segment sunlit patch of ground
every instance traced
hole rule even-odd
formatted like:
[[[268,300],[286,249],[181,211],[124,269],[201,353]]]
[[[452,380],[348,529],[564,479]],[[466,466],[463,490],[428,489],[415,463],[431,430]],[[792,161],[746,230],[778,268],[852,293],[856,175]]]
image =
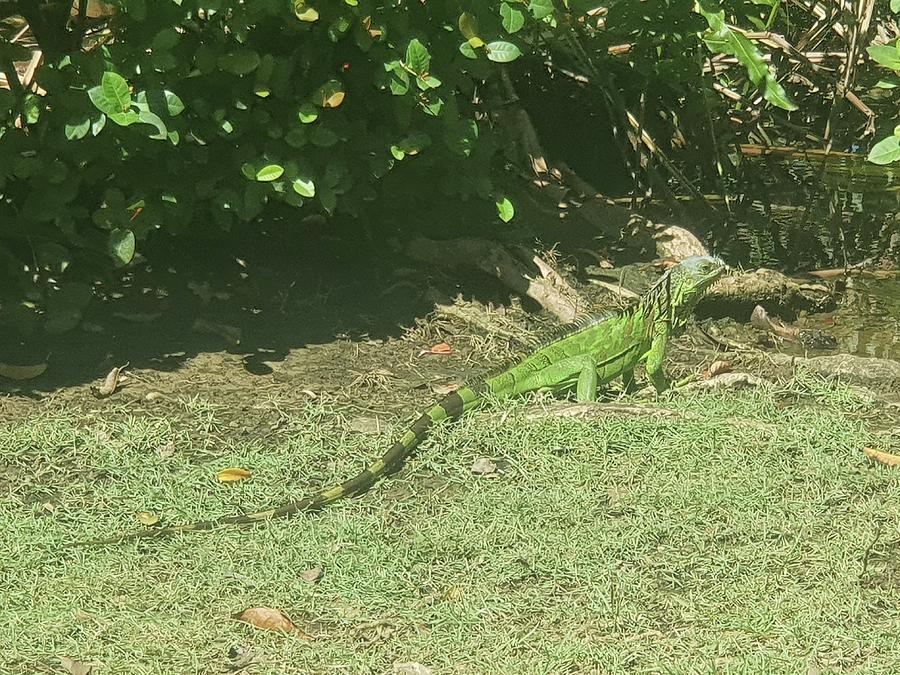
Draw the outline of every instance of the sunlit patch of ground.
[[[0,421],[0,646],[0,669],[5,673],[60,672],[59,656],[103,665],[102,673],[220,672],[248,663],[248,673],[390,672],[396,663],[417,662],[442,673],[709,671],[719,668],[736,672],[895,672],[900,666],[900,569],[897,558],[900,474],[865,459],[864,445],[898,452],[898,413],[845,388],[802,378],[788,386],[740,393],[680,394],[656,403],[682,413],[663,417],[612,414],[589,420],[534,416],[534,399],[487,409],[440,429],[403,471],[358,499],[339,503],[319,515],[298,517],[249,529],[230,529],[98,548],[62,549],[63,544],[141,526],[135,514],[148,511],[171,523],[269,507],[340,480],[385,449],[391,435],[385,427],[350,424],[363,412],[397,428],[402,415],[383,411],[370,399],[360,412],[341,399],[261,390],[238,411],[231,397],[168,391],[163,402],[104,402],[80,405],[72,397],[36,404]],[[282,635],[253,629],[230,618],[250,606],[282,609],[305,633]],[[253,478],[230,485],[216,483],[216,471],[228,466],[248,468]],[[493,478],[470,471],[478,458],[491,458],[503,471]],[[398,395],[398,400],[433,399],[426,387]],[[313,583],[305,573],[319,565],[324,573]]]

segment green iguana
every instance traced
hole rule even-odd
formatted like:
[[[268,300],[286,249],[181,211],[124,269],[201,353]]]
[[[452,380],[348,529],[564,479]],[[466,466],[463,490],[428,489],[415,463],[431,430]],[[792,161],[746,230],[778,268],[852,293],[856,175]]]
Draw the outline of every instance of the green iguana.
[[[363,493],[384,475],[394,472],[413,452],[432,426],[445,420],[454,420],[491,398],[504,399],[537,390],[557,391],[575,385],[578,401],[596,400],[598,387],[620,376],[630,384],[634,367],[644,361],[648,376],[659,393],[669,385],[662,366],[668,342],[682,331],[698,299],[726,271],[726,264],[716,257],[694,256],[669,269],[640,300],[627,309],[587,318],[560,330],[556,336],[506,370],[459,388],[428,409],[384,455],[351,479],[315,495],[270,510],[154,529],[150,528],[109,538],[84,542],[80,545],[105,544],[178,532],[206,530],[221,526],[250,524],[303,512],[316,511],[342,498]]]

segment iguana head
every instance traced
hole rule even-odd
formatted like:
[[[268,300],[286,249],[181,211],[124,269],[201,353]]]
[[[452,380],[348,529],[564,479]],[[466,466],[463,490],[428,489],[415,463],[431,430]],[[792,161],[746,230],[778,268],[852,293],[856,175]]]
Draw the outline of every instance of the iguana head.
[[[667,283],[670,293],[671,303],[679,314],[684,310],[690,311],[705,291],[726,272],[727,266],[720,258],[713,256],[692,256],[685,259],[669,270],[669,279]]]

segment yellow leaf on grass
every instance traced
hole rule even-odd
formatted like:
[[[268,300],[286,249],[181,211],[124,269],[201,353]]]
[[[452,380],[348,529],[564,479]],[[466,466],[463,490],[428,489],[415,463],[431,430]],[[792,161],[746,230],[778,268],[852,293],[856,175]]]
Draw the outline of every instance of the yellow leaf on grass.
[[[222,483],[228,483],[237,482],[248,478],[252,475],[250,471],[242,468],[232,467],[231,467],[220,470],[217,474],[218,481]]]
[[[298,633],[307,640],[312,638],[295,625],[293,622],[283,611],[266,607],[247,608],[233,617],[238,620],[258,628],[275,632],[290,633]]]
[[[900,456],[882,451],[869,447],[864,447],[863,451],[868,458],[891,467],[896,467],[900,466]]]
[[[153,526],[159,523],[160,519],[157,515],[151,512],[143,511],[137,513],[136,516],[139,522],[146,526]]]

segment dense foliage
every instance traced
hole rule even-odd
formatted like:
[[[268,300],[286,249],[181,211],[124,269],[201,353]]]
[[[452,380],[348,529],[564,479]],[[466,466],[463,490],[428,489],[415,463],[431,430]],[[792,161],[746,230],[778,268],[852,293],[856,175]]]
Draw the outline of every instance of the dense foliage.
[[[879,79],[875,86],[881,89],[889,91],[896,89],[900,84],[900,39],[896,39],[892,44],[873,44],[867,48],[868,56],[880,66],[893,72],[893,75]],[[882,139],[872,147],[868,157],[871,162],[882,165],[889,164],[900,160],[900,123],[893,128],[893,134]],[[892,0],[891,7],[893,11],[900,12],[900,0]]]
[[[181,237],[213,236],[271,213],[362,216],[370,203],[389,193],[394,206],[443,199],[485,201],[499,222],[513,219],[516,207],[503,190],[498,171],[510,158],[494,114],[510,102],[509,79],[546,67],[575,70],[592,77],[598,100],[613,90],[622,109],[642,110],[642,124],[662,137],[683,133],[699,147],[717,142],[708,122],[726,119],[728,106],[713,90],[714,76],[703,71],[703,60],[711,53],[733,55],[743,67],[722,76],[746,99],[737,106],[746,111],[771,105],[789,112],[798,106],[763,57],[765,49],[734,26],[769,27],[778,13],[778,0],[733,0],[722,5],[684,0],[587,2],[583,0],[508,0],[430,1],[317,0],[118,0],[95,11],[93,3],[79,1],[72,16],[50,12],[58,4],[23,0],[0,3],[5,15],[27,22],[45,58],[30,89],[20,86],[12,62],[28,60],[32,49],[12,42],[10,29],[0,43],[0,67],[12,86],[0,92],[0,255],[0,324],[28,332],[41,323],[46,331],[61,332],[76,326],[93,293],[91,282],[132,261],[152,232]],[[706,155],[704,171],[719,172]]]

